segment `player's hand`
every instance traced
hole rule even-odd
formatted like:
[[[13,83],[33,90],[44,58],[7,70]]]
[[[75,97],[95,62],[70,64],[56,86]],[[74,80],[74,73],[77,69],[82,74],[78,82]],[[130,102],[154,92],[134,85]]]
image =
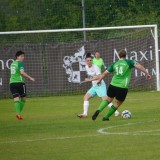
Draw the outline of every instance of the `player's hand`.
[[[35,82],[35,79],[31,77],[30,76],[30,80],[34,82]]]
[[[146,74],[146,79],[149,80],[151,79],[151,75],[150,74]]]
[[[101,84],[101,80],[98,80],[97,83],[97,85],[100,85]]]
[[[92,81],[88,78],[85,78],[86,83],[87,82]]]

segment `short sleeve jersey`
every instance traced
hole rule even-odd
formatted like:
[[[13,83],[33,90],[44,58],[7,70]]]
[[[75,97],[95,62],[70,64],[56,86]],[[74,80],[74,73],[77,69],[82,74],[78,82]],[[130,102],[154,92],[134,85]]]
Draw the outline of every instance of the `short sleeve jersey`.
[[[128,88],[129,83],[131,78],[132,69],[135,65],[137,62],[133,60],[124,59],[120,59],[122,60],[119,60],[111,64],[112,65],[108,68],[108,72],[114,72],[114,75],[111,82],[111,85],[122,88]]]
[[[24,83],[25,81],[24,77],[21,75],[20,70],[24,70],[24,63],[20,61],[14,61],[11,63],[10,70],[10,83]]]
[[[93,64],[97,65],[100,71],[101,74],[102,72],[102,66],[105,66],[102,58],[96,59],[97,58],[93,58]]]
[[[91,67],[88,67],[88,65],[85,66],[88,77],[91,78],[96,77],[94,76],[100,75],[100,71],[98,67],[96,67],[98,66],[94,64],[93,63]],[[92,85],[95,86],[97,86],[97,82],[99,81],[96,80],[94,81],[92,81]],[[101,82],[102,83],[104,83],[103,79]]]

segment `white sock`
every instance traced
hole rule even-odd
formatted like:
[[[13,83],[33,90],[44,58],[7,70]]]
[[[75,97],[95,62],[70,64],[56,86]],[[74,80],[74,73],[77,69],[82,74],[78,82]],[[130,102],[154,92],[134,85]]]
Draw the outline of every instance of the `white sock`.
[[[108,106],[110,109],[113,104],[112,102],[108,104]]]
[[[90,101],[84,101],[84,102],[83,106],[84,110],[83,114],[86,115],[88,114],[89,102]]]
[[[108,106],[110,109],[113,104],[112,102],[108,104]],[[119,113],[117,109],[116,111],[114,112],[118,114]]]

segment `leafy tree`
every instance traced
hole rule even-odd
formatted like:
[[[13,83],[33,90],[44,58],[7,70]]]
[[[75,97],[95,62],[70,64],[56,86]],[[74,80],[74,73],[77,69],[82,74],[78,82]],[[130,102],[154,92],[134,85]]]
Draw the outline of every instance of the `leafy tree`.
[[[80,0],[33,0],[0,0],[0,16],[2,17],[0,20],[0,31],[32,30],[53,29],[76,28],[82,28],[82,1]],[[93,0],[84,0],[85,4],[85,9],[86,27],[95,27],[110,26],[133,25],[156,24],[160,24],[160,18],[159,20],[160,11],[159,9],[160,5],[160,1],[156,0],[128,0],[99,0],[101,1]]]

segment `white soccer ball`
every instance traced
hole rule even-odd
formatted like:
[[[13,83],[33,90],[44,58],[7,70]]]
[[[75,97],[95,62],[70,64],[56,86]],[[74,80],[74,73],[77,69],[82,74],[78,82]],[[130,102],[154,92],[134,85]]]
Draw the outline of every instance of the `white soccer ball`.
[[[125,119],[130,119],[132,116],[131,112],[127,110],[124,110],[121,115],[123,115],[121,116]]]

